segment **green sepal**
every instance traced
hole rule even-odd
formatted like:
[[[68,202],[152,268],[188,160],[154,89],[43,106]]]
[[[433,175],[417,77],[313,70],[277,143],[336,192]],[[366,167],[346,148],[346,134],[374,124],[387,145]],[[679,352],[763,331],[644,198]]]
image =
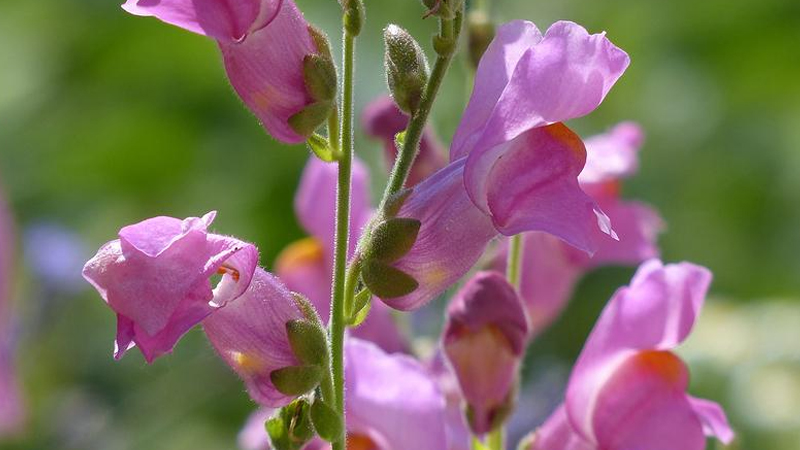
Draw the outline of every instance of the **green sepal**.
[[[308,31],[314,43],[317,50],[320,55],[326,57],[330,60],[333,60],[331,49],[330,42],[325,32],[318,28],[312,25],[308,25]]]
[[[395,217],[399,212],[409,195],[413,192],[413,188],[404,188],[389,197],[385,209],[385,213],[387,217]]]
[[[314,427],[318,435],[323,439],[329,442],[334,442],[341,439],[344,429],[343,421],[341,416],[325,402],[321,398],[317,397],[311,406],[310,415]]]
[[[302,364],[307,365],[314,365],[322,367],[326,367],[328,362],[328,353],[327,338],[324,330],[318,324],[305,320],[289,320],[285,325],[289,342],[292,349],[295,355]]]
[[[439,35],[434,36],[432,41],[434,49],[438,55],[443,56],[447,56],[452,55],[455,49],[456,43],[455,39],[451,38],[446,38]]]
[[[372,293],[379,297],[384,299],[400,297],[408,294],[416,290],[419,284],[413,277],[406,273],[381,261],[375,260],[369,260],[364,263],[362,270],[362,279]]]
[[[388,263],[395,262],[410,251],[416,241],[420,229],[421,223],[419,220],[411,218],[400,218],[394,217],[380,223],[373,229],[369,246],[365,251],[365,255],[367,259],[374,259]]]
[[[297,399],[288,405],[280,409],[277,414],[268,420],[265,425],[266,430],[271,439],[272,447],[276,450],[300,450],[316,435],[311,420],[310,411],[311,407],[306,399]]]
[[[336,69],[331,59],[325,56],[314,54],[306,54],[303,59],[303,73],[305,85],[311,97],[318,101],[331,101],[335,98],[337,89],[337,80]]]
[[[318,134],[315,133],[310,136],[306,142],[310,150],[321,160],[325,162],[334,162],[339,159],[339,155],[330,144],[328,139]]]
[[[321,367],[317,365],[302,365],[298,366],[290,366],[275,370],[270,373],[270,380],[278,391],[288,396],[298,396],[310,391],[319,385],[325,375],[325,370]]]
[[[316,309],[311,302],[311,301],[301,294],[292,291],[292,296],[295,304],[303,315],[305,319],[311,322],[319,324],[321,328],[323,325],[322,321]]]
[[[349,315],[347,322],[348,326],[353,327],[360,326],[367,317],[371,309],[372,301],[371,303],[372,292],[368,289],[363,289],[355,295],[353,306],[353,310]]]
[[[327,119],[333,108],[333,103],[330,101],[320,101],[307,106],[297,113],[291,116],[288,120],[290,127],[298,134],[302,136],[310,137],[318,127],[327,121]]]

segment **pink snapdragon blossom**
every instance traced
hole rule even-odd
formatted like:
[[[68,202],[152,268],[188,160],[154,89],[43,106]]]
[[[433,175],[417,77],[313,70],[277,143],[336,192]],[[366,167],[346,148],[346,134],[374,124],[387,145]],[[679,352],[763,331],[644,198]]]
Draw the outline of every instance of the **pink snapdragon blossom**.
[[[165,353],[170,352],[182,335],[217,309],[242,295],[249,285],[258,260],[258,252],[254,245],[230,237],[209,233],[207,229],[217,213],[210,212],[201,218],[193,217],[182,220],[170,217],[156,217],[121,228],[118,239],[106,243],[83,268],[83,277],[95,287],[102,297],[117,315],[117,335],[115,343],[115,358],[120,359],[126,351],[136,344],[148,362]],[[235,283],[227,289],[214,291],[209,280],[216,273],[224,273],[223,280],[230,279]]]
[[[13,319],[11,303],[12,287],[12,274],[14,239],[11,217],[4,200],[2,191],[0,191],[0,437],[18,432],[22,427],[25,413],[16,376],[16,370],[14,362],[15,357]]]
[[[279,392],[270,379],[271,371],[301,364],[291,349],[286,329],[286,323],[291,320],[302,320],[304,316],[290,291],[274,276],[259,267],[255,271],[248,288],[240,297],[222,307],[204,320],[202,326],[209,340],[221,358],[243,379],[251,398],[261,405],[269,407],[281,407],[295,398]],[[218,292],[234,291],[238,289],[238,283],[228,276],[222,280],[217,288]]]
[[[397,135],[408,127],[409,117],[397,107],[394,101],[390,96],[385,95],[377,98],[367,105],[362,116],[362,121],[366,135],[382,140],[385,151],[387,166],[391,168],[398,153],[395,140]],[[446,162],[442,146],[431,127],[426,127],[423,132],[419,146],[419,151],[408,176],[406,186],[414,186],[444,166]]]
[[[599,231],[595,230],[596,253],[591,257],[573,248],[554,236],[541,232],[524,233],[520,294],[526,306],[533,334],[539,334],[559,315],[566,305],[578,281],[583,274],[596,267],[609,264],[636,264],[659,255],[656,238],[663,228],[663,222],[657,213],[649,206],[638,202],[620,199],[619,188],[622,178],[633,174],[638,167],[638,152],[643,142],[643,132],[639,126],[630,122],[622,122],[608,132],[586,139],[587,163],[579,177],[582,189],[590,195],[610,218],[619,239],[615,240]],[[505,241],[492,267],[499,271],[505,271],[507,244]]]
[[[127,0],[123,8],[131,14],[142,16],[154,16],[162,21],[199,34],[215,39],[221,51],[230,83],[246,105],[258,118],[269,133],[278,140],[289,143],[303,142],[307,138],[294,131],[288,122],[289,118],[313,102],[306,88],[303,76],[303,60],[306,55],[318,52],[308,30],[308,24],[293,0]]]
[[[407,355],[386,353],[372,343],[351,338],[345,344],[345,368],[346,422],[348,438],[347,449],[352,450],[393,450],[404,449],[427,450],[441,450],[446,448],[445,417],[445,400],[435,381],[419,362]],[[239,445],[245,450],[265,450],[270,448],[263,421],[267,413],[262,410],[255,413],[240,435]],[[330,450],[330,445],[317,439],[306,446],[306,450]]]
[[[586,342],[571,375],[567,389],[565,405],[557,411],[539,432],[542,438],[534,439],[533,450],[561,450],[565,441],[573,442],[571,449],[604,450],[666,450],[670,449],[701,450],[706,446],[706,435],[715,436],[725,444],[733,440],[733,433],[720,406],[710,401],[694,398],[686,393],[689,376],[686,364],[671,351],[687,338],[698,316],[711,280],[711,273],[705,268],[688,263],[664,265],[659,260],[650,260],[640,267],[629,286],[620,288],[609,301]]]
[[[491,431],[509,414],[521,361],[527,342],[528,326],[524,309],[514,289],[502,274],[492,271],[475,274],[453,298],[447,309],[447,319],[442,339],[443,349],[457,377],[468,412],[469,423],[475,435],[483,435]]]
[[[628,55],[613,44],[602,34],[590,35],[580,25],[563,21],[553,24],[543,36],[532,22],[513,21],[498,28],[496,36],[480,61],[471,98],[453,140],[450,161],[467,158],[464,174],[465,185],[470,197],[481,210],[489,216],[502,234],[512,235],[525,231],[545,231],[588,253],[596,251],[593,233],[596,227],[613,236],[608,219],[592,200],[579,187],[577,177],[585,165],[586,154],[583,144],[562,122],[588,114],[598,106],[629,64]]]
[[[287,246],[279,255],[275,264],[275,272],[291,290],[301,293],[311,300],[324,321],[328,321],[331,301],[331,276],[333,268],[336,192],[339,165],[326,163],[312,156],[306,164],[294,202],[295,212],[301,224],[311,235]],[[375,301],[366,319],[360,326],[351,329],[351,335],[374,342],[389,353],[407,350],[408,344],[395,324],[388,306]],[[369,177],[367,169],[359,159],[354,158],[352,169],[351,204],[351,221],[348,256],[352,256],[363,228],[372,215],[369,194]]]
[[[501,26],[479,64],[472,96],[451,145],[450,164],[413,188],[397,216],[418,219],[422,224],[415,247],[392,265],[415,278],[420,286],[415,291],[398,298],[384,299],[392,308],[413,310],[436,296],[462,276],[475,264],[490,240],[498,234],[510,236],[523,232],[546,232],[589,254],[597,250],[605,236],[617,237],[608,218],[593,199],[582,190],[578,178],[588,157],[582,140],[560,122],[587,114],[597,107],[630,62],[628,56],[602,35],[590,35],[580,26],[570,22],[557,22],[543,37],[531,22],[515,21]]]

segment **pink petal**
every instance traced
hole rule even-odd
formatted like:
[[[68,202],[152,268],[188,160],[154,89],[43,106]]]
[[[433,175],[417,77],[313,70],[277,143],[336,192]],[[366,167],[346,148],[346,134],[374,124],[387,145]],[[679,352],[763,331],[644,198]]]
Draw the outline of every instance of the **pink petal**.
[[[543,38],[538,40],[532,24],[521,25],[515,22],[513,28],[531,30],[523,46],[515,45],[505,58],[506,64],[500,64],[492,45],[487,53],[492,58],[486,62],[486,72],[478,72],[472,98],[454,139],[454,144],[451,149],[451,161],[475,152],[485,152],[500,144],[510,141],[529,130],[586,115],[598,106],[628,66],[629,56],[609,41],[603,33],[591,35],[582,27],[572,22],[560,21],[550,27]],[[490,81],[483,81],[484,75]]]
[[[277,391],[270,379],[270,373],[275,370],[299,364],[290,346],[285,327],[286,321],[303,318],[290,292],[277,278],[258,267],[249,288],[237,301],[228,303],[203,321],[203,327],[209,340],[221,358],[244,380],[251,398],[263,406],[281,407],[293,399]],[[232,280],[223,280],[222,283],[230,283]]]
[[[496,236],[496,231],[487,216],[477,209],[467,195],[463,185],[463,160],[450,164],[414,188],[398,213],[398,217],[408,217],[420,220],[422,224],[416,242],[409,252],[394,264],[395,267],[413,276],[420,285],[416,290],[405,296],[382,300],[394,309],[413,310],[428,302],[454,283],[474,266],[490,240]]]
[[[694,411],[703,425],[703,429],[706,436],[714,436],[724,444],[728,445],[732,442],[735,436],[733,431],[722,408],[717,403],[707,400],[689,396],[689,401]]]
[[[162,21],[196,33],[209,36],[222,41],[233,41],[242,39],[246,34],[264,27],[274,18],[284,0],[127,0],[122,7],[129,13],[140,16],[153,16]]]
[[[564,405],[562,403],[553,413],[538,430],[535,431],[535,435],[532,446],[520,450],[598,450],[595,446],[585,440],[578,434],[573,429],[568,419]]]
[[[303,228],[323,244],[323,249],[326,255],[333,255],[335,236],[336,193],[338,174],[338,165],[323,162],[312,155],[308,161],[302,175],[294,203],[295,212]],[[363,228],[372,214],[369,189],[370,182],[368,170],[364,164],[357,158],[353,160],[351,192],[351,235],[349,241],[349,254],[352,255]]]
[[[500,145],[489,152],[472,154],[467,160],[465,171],[465,184],[471,198],[479,208],[491,216],[495,227],[503,234],[511,236],[526,231],[543,231],[554,235],[579,249],[592,254],[596,248],[595,231],[598,227],[604,228],[608,219],[598,208],[593,199],[581,190],[577,178],[585,162],[585,150],[579,138],[561,123],[546,127],[533,129],[506,144]]]
[[[617,180],[624,178],[636,172],[639,166],[638,153],[644,141],[644,133],[640,126],[633,122],[622,122],[606,133],[590,137],[585,140],[587,155],[586,165],[578,178],[581,183],[598,183]]]
[[[279,13],[268,25],[238,41],[233,42],[219,41],[228,77],[232,86],[250,110],[256,115],[270,135],[283,142],[290,143],[304,142],[306,138],[297,134],[288,124],[288,119],[311,103],[311,99],[306,89],[303,74],[303,59],[306,55],[316,53],[316,49],[308,32],[308,25],[302,14],[291,0],[284,0]]]
[[[271,450],[270,440],[265,428],[265,423],[272,415],[275,411],[269,408],[260,408],[249,416],[245,424],[239,433],[237,439],[238,446],[243,450]]]
[[[591,423],[595,404],[602,388],[618,365],[628,357],[642,351],[660,351],[672,349],[687,337],[699,313],[711,280],[711,273],[705,268],[688,263],[664,265],[659,260],[651,260],[641,265],[629,286],[621,288],[616,292],[605,308],[586,342],[572,373],[566,395],[568,413],[577,431],[588,438],[593,435]]]
[[[532,22],[520,20],[505,23],[497,29],[495,37],[482,57],[477,70],[472,95],[458,128],[453,138],[451,149],[450,160],[454,161],[467,155],[490,118],[498,100],[511,79],[519,61],[526,52],[541,41],[543,37],[537,27]]]
[[[645,351],[629,357],[617,367],[598,395],[593,406],[595,412],[592,418],[594,436],[600,448],[611,450],[639,449],[644,450],[703,450],[706,443],[701,424],[694,412],[685,393],[688,382],[688,370],[682,361],[672,353],[664,351]]]
[[[123,228],[120,232],[120,239],[106,243],[84,267],[83,275],[98,291],[106,302],[117,314],[119,320],[115,356],[120,358],[134,341],[139,346],[148,361],[171,350],[183,334],[217,308],[240,296],[249,285],[258,260],[258,250],[252,245],[233,238],[207,233],[206,229],[214,215],[210,213],[202,218],[190,218],[183,220],[165,217],[151,219]],[[209,278],[220,270],[236,282],[225,284],[226,288],[213,292]]]
[[[600,206],[610,219],[614,226],[614,231],[618,236],[618,240],[613,239],[599,230],[595,230],[595,240],[598,244],[597,252],[590,258],[585,258],[585,265],[589,268],[610,264],[618,264],[633,265],[659,256],[660,252],[657,243],[658,236],[665,228],[664,222],[658,213],[648,205],[639,202],[614,200],[607,201],[599,201]]]
[[[434,381],[422,365],[411,357],[399,354],[387,355],[373,344],[352,338],[347,341],[345,373],[348,433],[366,436],[381,448],[390,449],[441,450],[446,448],[445,419],[445,399]]]

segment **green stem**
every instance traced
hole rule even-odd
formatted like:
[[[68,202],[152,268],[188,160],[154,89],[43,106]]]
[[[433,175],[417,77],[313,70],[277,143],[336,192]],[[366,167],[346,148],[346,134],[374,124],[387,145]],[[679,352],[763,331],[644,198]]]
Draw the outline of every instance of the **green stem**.
[[[523,245],[522,234],[517,234],[510,238],[506,275],[509,283],[517,289],[519,289],[520,281],[520,273],[522,264],[521,259]]]
[[[353,132],[352,128],[353,110],[354,50],[355,37],[345,29],[343,58],[344,73],[341,120],[341,140],[337,191],[335,243],[331,314],[330,318],[331,372],[333,384],[333,408],[344,418],[344,344],[345,320],[344,316],[346,275],[349,232],[351,173],[353,153]],[[345,450],[346,436],[332,444],[332,450]]]
[[[503,426],[499,426],[494,430],[489,433],[486,439],[486,447],[490,450],[505,450],[505,435]]]
[[[460,34],[462,15],[460,11],[456,20],[440,20],[440,37],[454,42],[451,50],[438,55],[418,109],[410,119],[406,132],[404,144],[400,150],[378,210],[378,217],[384,215],[389,198],[404,186],[412,165],[417,155],[423,131],[426,124],[435,99],[455,52],[455,44]]]

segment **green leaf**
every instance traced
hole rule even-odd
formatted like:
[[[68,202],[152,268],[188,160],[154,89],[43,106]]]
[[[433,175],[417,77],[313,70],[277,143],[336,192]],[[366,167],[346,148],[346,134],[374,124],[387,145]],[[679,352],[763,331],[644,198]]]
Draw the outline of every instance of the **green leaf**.
[[[328,360],[328,353],[327,338],[325,333],[319,325],[305,320],[289,320],[285,325],[290,345],[295,355],[302,364],[326,367]]]
[[[298,396],[304,394],[318,386],[325,374],[322,367],[314,365],[304,365],[300,366],[290,366],[270,372],[270,379],[280,393],[290,396]]]
[[[340,439],[342,436],[344,428],[342,417],[321,399],[317,398],[311,407],[310,416],[317,433],[321,438],[329,442],[334,442]]]
[[[325,162],[334,162],[338,160],[339,155],[333,148],[327,138],[315,133],[308,138],[306,143],[310,150],[321,160]]]
[[[362,279],[372,293],[381,298],[385,299],[399,297],[406,295],[414,291],[418,286],[418,282],[410,275],[398,269],[378,260],[370,260],[365,262],[362,271]]]
[[[416,241],[420,229],[421,223],[419,220],[410,218],[392,218],[378,224],[373,230],[369,245],[365,252],[367,258],[374,259],[390,263],[396,261],[409,252]]]

